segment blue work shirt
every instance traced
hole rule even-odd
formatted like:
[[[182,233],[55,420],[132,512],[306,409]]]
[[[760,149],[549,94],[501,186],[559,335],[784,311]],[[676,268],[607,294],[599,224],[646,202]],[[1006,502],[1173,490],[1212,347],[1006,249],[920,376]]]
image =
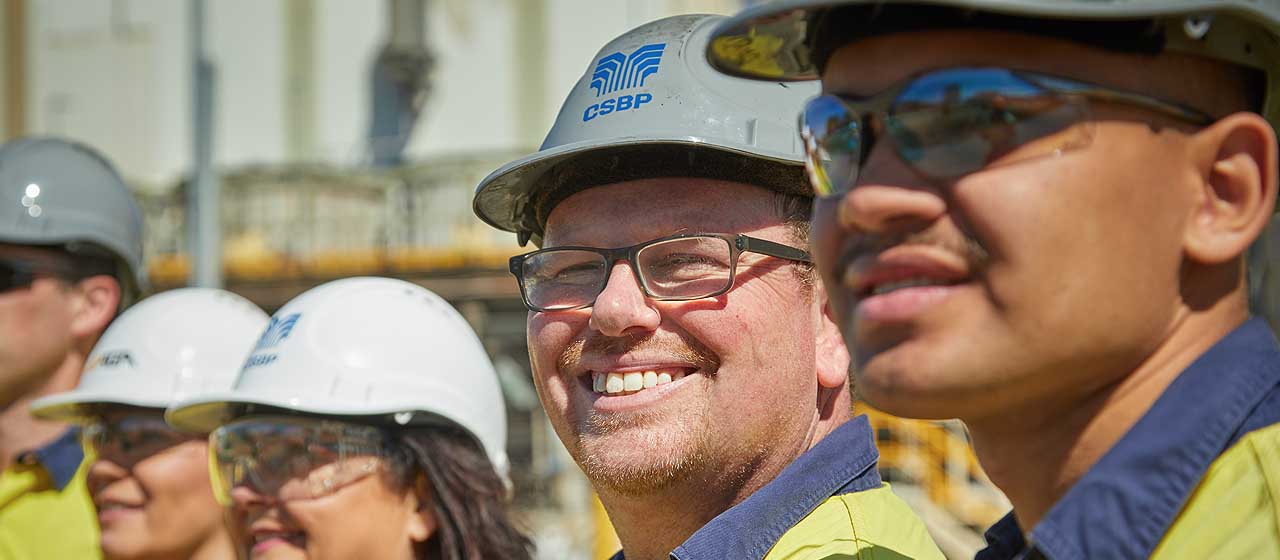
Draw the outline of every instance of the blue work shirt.
[[[1029,543],[1011,512],[986,532],[987,548],[977,554],[977,560],[1034,560],[1135,559],[1151,557],[1214,462],[1245,435],[1280,422],[1280,346],[1265,322],[1254,317],[1221,339],[1175,379],[1142,418],[1058,501],[1032,530]]]
[[[876,468],[879,457],[869,419],[860,416],[836,429],[789,465],[773,480],[733,507],[723,512],[698,530],[669,555],[673,560],[759,560],[763,558],[808,558],[808,552],[819,553],[824,548],[853,551],[893,551],[893,558],[942,558],[919,519],[882,481]],[[786,550],[773,550],[784,537],[788,536]],[[623,552],[619,551],[612,560],[624,560]]]

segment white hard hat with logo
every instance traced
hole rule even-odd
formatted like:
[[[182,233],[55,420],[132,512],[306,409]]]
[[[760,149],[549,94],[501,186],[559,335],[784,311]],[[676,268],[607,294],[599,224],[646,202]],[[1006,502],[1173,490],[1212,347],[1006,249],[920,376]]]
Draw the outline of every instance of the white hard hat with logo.
[[[796,117],[804,101],[818,93],[817,82],[759,82],[724,75],[711,68],[704,55],[711,32],[724,16],[684,15],[657,20],[639,27],[610,42],[596,56],[584,75],[574,86],[539,152],[502,166],[479,183],[472,208],[482,220],[499,229],[517,233],[521,245],[530,239],[540,245],[546,216],[562,199],[585,188],[636,179],[662,177],[699,177],[738,181],[803,196],[812,196],[802,168],[802,147],[796,131]]]
[[[481,445],[500,474],[505,474],[507,465],[505,406],[496,372],[481,343],[463,317],[447,301],[420,286],[396,279],[366,277],[335,280],[305,292],[287,303],[271,319],[231,390],[187,400],[170,408],[165,419],[181,430],[207,432],[240,416],[287,411],[320,416],[354,417],[392,425],[440,424],[442,419],[468,431]]]
[[[180,400],[204,393],[225,390],[231,387],[240,367],[268,320],[267,314],[246,299],[227,291],[202,288],[184,288],[160,293],[143,300],[126,311],[111,324],[89,355],[81,382],[74,390],[41,398],[31,404],[34,415],[47,419],[72,420],[92,414],[92,405],[113,404],[163,409]]]

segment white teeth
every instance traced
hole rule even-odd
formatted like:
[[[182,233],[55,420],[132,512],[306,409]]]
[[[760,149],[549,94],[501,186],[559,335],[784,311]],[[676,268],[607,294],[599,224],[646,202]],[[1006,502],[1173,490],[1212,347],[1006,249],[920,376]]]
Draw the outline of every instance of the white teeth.
[[[658,372],[650,370],[641,372],[614,372],[608,373],[592,372],[592,391],[599,393],[613,395],[623,393],[631,393],[680,380],[685,376],[685,372]]]
[[[937,279],[919,277],[917,278],[910,278],[898,281],[876,285],[872,291],[873,295],[878,295],[891,292],[899,289],[924,286],[946,285],[946,283]]]
[[[617,373],[608,373],[605,388],[606,392],[610,394],[619,393],[623,391],[625,386],[624,375]]]

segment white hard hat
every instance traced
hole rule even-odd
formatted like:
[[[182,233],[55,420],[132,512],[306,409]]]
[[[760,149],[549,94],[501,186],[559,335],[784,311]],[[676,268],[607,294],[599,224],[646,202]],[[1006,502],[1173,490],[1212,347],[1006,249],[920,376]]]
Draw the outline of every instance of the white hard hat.
[[[472,210],[486,223],[517,234],[521,245],[531,238],[539,245],[546,216],[560,200],[584,188],[637,179],[661,177],[699,177],[738,181],[807,197],[813,195],[803,171],[803,149],[795,121],[805,100],[819,93],[818,82],[761,82],[724,75],[710,66],[704,54],[712,31],[726,17],[694,14],[670,17],[642,25],[606,44],[571,91],[539,152],[499,167],[478,185]]]
[[[184,288],[160,293],[145,299],[127,310],[111,324],[89,355],[81,382],[74,390],[38,399],[32,403],[32,413],[46,419],[69,420],[86,416],[88,405],[117,404],[163,409],[180,400],[210,391],[223,391],[231,387],[238,371],[268,320],[266,313],[244,298],[223,290],[200,288]]]
[[[366,277],[336,280],[311,289],[288,302],[271,319],[231,390],[186,400],[171,407],[165,418],[178,429],[204,432],[258,410],[282,409],[321,416],[376,417],[389,424],[432,424],[444,419],[468,431],[481,445],[500,474],[507,469],[505,406],[495,369],[477,336],[459,313],[438,295],[417,285],[396,279]]]

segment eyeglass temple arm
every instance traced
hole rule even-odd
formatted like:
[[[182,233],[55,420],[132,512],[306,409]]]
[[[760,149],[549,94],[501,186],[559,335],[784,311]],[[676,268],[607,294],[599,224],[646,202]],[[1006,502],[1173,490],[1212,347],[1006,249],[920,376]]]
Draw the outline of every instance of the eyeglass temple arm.
[[[1119,102],[1135,105],[1171,115],[1193,123],[1205,125],[1214,122],[1215,118],[1208,114],[1193,108],[1177,103],[1143,95],[1126,92],[1092,84],[1083,83],[1051,76],[1034,75],[1033,81],[1043,85],[1069,93],[1106,101]]]
[[[747,251],[790,260],[807,263],[813,262],[808,252],[782,244],[766,240],[743,235],[737,238],[736,245],[740,251]]]

